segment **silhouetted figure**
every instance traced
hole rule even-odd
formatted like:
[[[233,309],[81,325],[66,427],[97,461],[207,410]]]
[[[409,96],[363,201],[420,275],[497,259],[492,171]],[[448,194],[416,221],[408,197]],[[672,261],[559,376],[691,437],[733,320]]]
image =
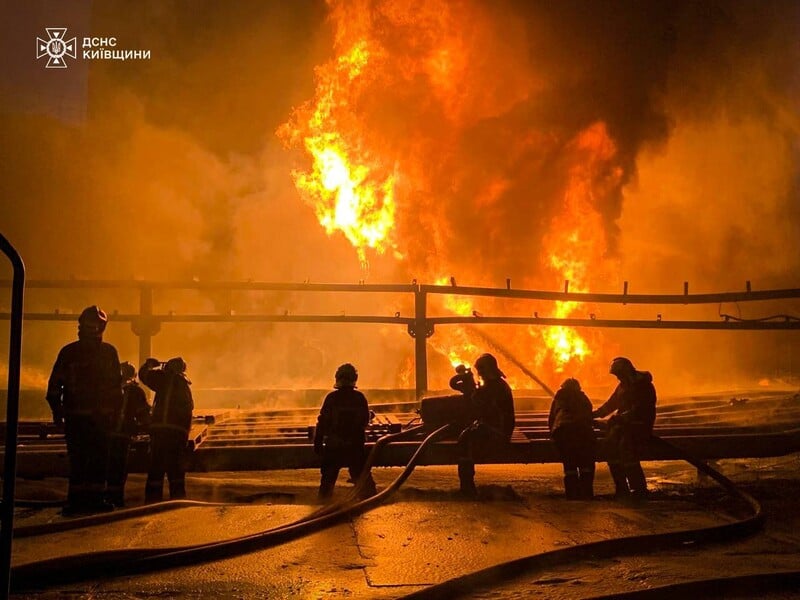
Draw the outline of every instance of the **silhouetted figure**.
[[[347,467],[352,481],[357,482],[365,467],[366,458],[365,443],[365,430],[370,420],[370,413],[366,397],[359,391],[355,389],[358,376],[356,369],[352,364],[346,363],[338,368],[335,374],[335,390],[327,395],[320,410],[314,436],[314,451],[321,456],[321,478],[319,490],[320,499],[325,500],[331,497],[341,468]],[[367,497],[375,494],[376,488],[371,473],[367,473],[365,486],[362,491],[362,496]]]
[[[608,421],[609,430],[606,439],[608,455],[608,464],[616,489],[616,497],[621,500],[644,501],[647,496],[646,480],[640,462],[642,450],[651,436],[656,415],[656,392],[652,382],[652,376],[649,372],[636,370],[630,360],[624,357],[617,357],[611,362],[610,373],[618,377],[619,383],[607,402],[593,412],[593,417],[603,417],[615,413]]]
[[[475,362],[475,369],[484,383],[472,393],[472,404],[477,418],[467,428],[462,431],[458,439],[458,471],[461,492],[468,496],[475,496],[477,492],[474,481],[475,467],[474,453],[481,449],[509,443],[515,424],[515,414],[512,390],[506,382],[494,356],[490,354],[482,354]]]
[[[175,357],[163,364],[154,358],[148,358],[139,371],[139,379],[155,392],[150,427],[150,461],[145,492],[145,503],[160,502],[163,498],[163,483],[165,474],[169,482],[169,492],[171,500],[186,498],[185,479],[188,435],[191,427],[193,404],[190,381],[186,375],[186,363],[181,357]]]
[[[462,364],[455,367],[456,374],[450,379],[449,384],[451,388],[464,394],[467,398],[471,398],[473,392],[478,388],[473,374],[470,368]]]
[[[127,469],[131,438],[139,432],[145,431],[150,421],[150,409],[145,392],[136,380],[136,369],[130,362],[125,362],[121,364],[122,394],[122,404],[120,412],[116,417],[110,435],[107,480],[107,497],[109,502],[118,507],[124,507],[124,489],[128,473]]]
[[[593,483],[595,473],[596,439],[592,423],[592,403],[581,389],[578,379],[569,378],[564,381],[555,395],[550,408],[548,423],[552,438],[557,448],[563,464],[565,494],[568,499],[591,499],[593,495]]]
[[[114,508],[104,499],[108,454],[108,434],[122,401],[120,366],[117,350],[112,345],[101,341],[107,322],[107,315],[95,305],[85,309],[79,317],[78,340],[63,347],[59,353],[50,376],[46,398],[53,414],[54,424],[64,424],[69,466],[69,480],[67,504],[63,510],[63,515],[110,510]]]

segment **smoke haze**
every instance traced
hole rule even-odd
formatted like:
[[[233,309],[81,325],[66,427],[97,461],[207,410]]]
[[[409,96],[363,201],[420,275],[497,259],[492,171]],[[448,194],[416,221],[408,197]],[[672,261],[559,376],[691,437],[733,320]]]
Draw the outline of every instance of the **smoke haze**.
[[[410,0],[337,2],[171,1],[38,2],[2,5],[4,67],[0,95],[0,228],[25,257],[29,278],[228,280],[401,283],[455,276],[459,284],[526,287],[561,289],[565,277],[597,292],[616,292],[629,280],[631,293],[679,293],[687,280],[693,292],[740,290],[748,279],[755,289],[798,286],[800,221],[800,5],[796,2],[521,2],[414,2]],[[362,387],[413,386],[413,344],[403,327],[173,325],[153,338],[157,356],[184,355],[197,387],[328,387],[337,364],[350,360],[360,366]],[[293,181],[293,172],[310,168],[300,140],[275,133],[305,123],[322,71],[360,35],[382,50],[333,113],[356,144],[370,149],[370,161],[396,176],[396,223],[385,255],[368,250],[369,270],[365,272],[352,245],[338,232],[327,235]],[[735,383],[798,374],[790,335],[592,331],[586,339],[600,351],[576,374],[596,384],[607,384],[606,363],[615,354],[629,354],[665,388]],[[410,298],[282,294],[187,294],[157,295],[156,311],[411,314]],[[79,37],[116,36],[120,47],[151,50],[149,61],[72,61],[66,70],[47,70],[33,55],[34,39],[56,25]],[[798,312],[796,302],[764,307],[586,307],[600,316],[716,319],[718,311],[749,317]],[[59,347],[74,337],[74,325],[26,324],[26,383],[39,388]],[[26,303],[29,311],[72,310],[97,302],[109,310],[136,311],[137,294],[29,292]],[[574,249],[587,259],[586,271],[567,277],[548,261],[551,252]],[[112,319],[108,339],[119,346],[123,359],[136,361],[136,337]],[[477,310],[552,313],[552,307],[477,302]],[[444,387],[450,363],[431,351],[431,388]],[[527,331],[508,332],[520,354],[536,354]],[[507,368],[516,385],[529,386],[524,377]]]

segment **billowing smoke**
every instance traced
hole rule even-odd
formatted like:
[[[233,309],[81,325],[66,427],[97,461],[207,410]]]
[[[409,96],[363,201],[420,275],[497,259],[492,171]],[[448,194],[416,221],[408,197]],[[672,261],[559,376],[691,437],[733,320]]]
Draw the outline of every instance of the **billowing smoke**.
[[[791,251],[800,231],[798,188],[800,9],[796,2],[533,2],[424,2],[398,1],[316,2],[211,2],[73,3],[80,15],[44,1],[8,8],[4,55],[12,59],[1,90],[0,226],[25,255],[31,278],[230,279],[399,282],[455,276],[462,284],[531,286],[560,290],[565,278],[591,291],[616,291],[629,279],[632,292],[679,292],[685,280],[697,291],[741,289],[748,278],[756,288],[796,286],[800,255]],[[291,327],[169,326],[153,340],[158,353],[186,355],[198,386],[327,386],[335,365],[348,359],[360,364],[369,387],[408,384],[409,337],[401,329]],[[384,255],[365,250],[371,266],[366,274],[352,245],[339,232],[328,236],[294,187],[291,171],[310,169],[301,134],[285,133],[304,126],[313,108],[322,72],[362,38],[374,52],[331,115],[378,182],[394,178],[395,220]],[[763,349],[766,336],[751,336],[740,354],[713,336],[650,333],[611,333],[583,375],[601,382],[607,353],[630,353],[655,372],[695,370],[695,379],[730,381],[742,369],[770,377],[778,370],[797,373],[797,365]],[[294,295],[189,294],[161,300],[158,309],[181,311],[346,312],[408,313],[409,303],[395,299],[311,299]],[[30,56],[34,40],[51,22],[54,12],[77,35],[117,36],[121,46],[151,49],[151,61],[98,62],[52,74]],[[26,362],[46,371],[58,346],[73,335],[72,328],[35,325],[26,330]],[[79,308],[95,298],[29,295],[32,309]],[[137,297],[109,293],[100,299],[108,309],[135,310]],[[135,357],[135,339],[120,325],[111,338]],[[633,316],[627,308],[586,307],[609,316]],[[63,105],[82,101],[82,108],[64,119]],[[698,364],[697,355],[713,357],[709,366]],[[696,315],[716,318],[716,306]],[[664,316],[682,318],[673,307]],[[761,316],[756,307],[743,316]]]
[[[329,169],[330,147],[337,158],[368,174],[360,180],[380,191],[381,181],[396,180],[395,195],[382,201],[396,204],[394,228],[386,235],[387,260],[407,274],[433,282],[454,274],[459,282],[501,286],[508,276],[517,286],[556,289],[569,279],[573,290],[621,291],[623,279],[637,292],[680,292],[683,280],[692,282],[691,291],[742,289],[747,278],[757,287],[793,285],[799,258],[782,251],[797,234],[797,79],[796,4],[775,3],[765,12],[747,3],[667,3],[613,2],[599,7],[580,2],[538,3],[428,2],[364,0],[330,3],[335,56],[318,69],[316,95],[298,108],[282,134],[290,146],[309,150],[322,180],[339,172]],[[675,387],[685,384],[690,369],[696,379],[736,384],[738,369],[752,363],[772,341],[742,343],[734,356],[720,357],[711,347],[731,347],[719,337],[692,333],[662,336],[662,344],[652,344],[653,333],[610,334],[603,340],[589,333],[594,358],[585,365],[570,361],[569,368],[591,379],[603,376],[609,353],[632,352],[670,373]],[[317,207],[336,201],[328,189],[306,185],[313,169],[306,166],[297,181],[305,199]],[[717,319],[720,307],[688,311],[651,307],[646,317]],[[524,331],[516,330],[512,345],[538,366],[553,371]],[[604,306],[575,308],[575,316],[642,316],[644,312]],[[481,312],[498,314],[500,306],[481,299]],[[376,210],[370,195],[364,211]],[[772,370],[762,359],[759,370]],[[538,311],[553,314],[552,305]]]

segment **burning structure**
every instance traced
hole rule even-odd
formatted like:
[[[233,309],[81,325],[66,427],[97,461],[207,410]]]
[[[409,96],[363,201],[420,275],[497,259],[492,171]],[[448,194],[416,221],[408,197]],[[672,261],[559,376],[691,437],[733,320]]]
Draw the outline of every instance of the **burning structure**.
[[[620,333],[547,320],[713,320],[750,324],[774,316],[796,326],[796,292],[779,294],[757,309],[722,298],[715,312],[674,302],[662,307],[581,301],[565,292],[603,295],[630,290],[674,294],[685,280],[702,291],[768,289],[796,286],[798,256],[786,252],[798,235],[797,2],[701,2],[665,4],[617,1],[597,6],[576,2],[358,0],[319,2],[158,3],[53,3],[43,0],[8,9],[15,27],[0,40],[9,65],[0,89],[0,119],[7,141],[0,167],[4,232],[18,243],[43,294],[30,297],[29,310],[67,323],[82,305],[98,302],[113,311],[110,337],[129,359],[138,351],[125,323],[142,339],[155,336],[158,353],[184,354],[199,388],[321,387],[344,359],[360,364],[365,387],[413,388],[412,355],[406,331],[425,337],[430,324],[430,381],[444,381],[453,365],[473,360],[488,345],[500,346],[518,360],[508,379],[523,388],[527,366],[551,383],[569,375],[605,387],[608,359],[623,349],[656,373],[660,390],[731,386],[743,380],[771,385],[797,375],[792,334]],[[31,71],[30,42],[56,18],[79,36],[109,35],[153,52],[147,64],[78,61],[59,73]],[[209,432],[200,456],[216,469],[234,454],[237,467],[265,468],[265,446],[278,430],[293,444],[304,428],[238,415]],[[205,283],[240,280],[373,283],[415,281],[415,301],[356,294],[342,305],[277,286],[267,294]],[[28,388],[41,387],[56,347],[73,334],[28,321],[24,377]],[[348,320],[326,331],[311,322],[288,333],[282,321],[317,312],[389,314],[367,333]],[[551,449],[540,419],[529,418],[518,462],[528,462]],[[70,299],[46,281],[69,273],[84,279],[124,281],[125,285],[81,289]],[[710,456],[741,456],[740,421],[718,422],[724,430]],[[697,441],[697,408],[675,405],[664,424]],[[458,294],[463,286],[517,290],[564,290],[564,297]],[[478,322],[499,315],[520,318],[516,327],[487,332]],[[794,396],[787,396],[767,415],[796,414]],[[793,431],[772,431],[774,421],[761,429],[795,449]],[[310,467],[315,457],[290,447],[293,466]],[[428,284],[449,285],[452,293],[419,298]],[[168,281],[181,290],[170,296],[151,289]],[[753,408],[720,404],[719,415]],[[242,442],[251,419],[263,426]],[[444,444],[436,461],[452,464]],[[447,322],[452,316],[474,318],[476,323]]]
[[[61,73],[30,73],[14,60],[3,88],[2,124],[15,151],[2,164],[5,208],[9,237],[18,239],[34,280],[70,274],[91,279],[312,281],[450,283],[475,286],[618,293],[629,280],[632,292],[677,292],[684,280],[700,291],[740,290],[748,278],[760,289],[794,286],[796,256],[780,251],[797,235],[797,123],[793,2],[776,2],[763,12],[744,2],[659,5],[620,1],[591,11],[582,3],[438,2],[360,1],[353,2],[205,5],[189,18],[176,7],[145,5],[122,23],[116,3],[18,9],[18,20],[35,28],[54,10],[78,33],[105,29],[154,54],[151,62],[121,65],[84,61]],[[321,387],[341,359],[358,362],[370,387],[412,387],[412,355],[397,331],[268,325],[165,328],[155,342],[169,351],[191,346],[198,387]],[[570,374],[603,385],[608,359],[624,349],[658,372],[669,369],[672,388],[784,379],[796,371],[789,338],[661,333],[655,345],[650,334],[531,325],[502,329],[503,345],[552,384]],[[788,300],[750,313],[732,304],[709,310],[607,306],[567,301],[537,302],[444,296],[431,299],[431,315],[503,314],[546,317],[717,318],[719,312],[746,319],[793,312]],[[208,291],[154,299],[155,312],[381,313],[411,315],[414,307],[402,299],[311,300],[293,294],[243,295]],[[487,341],[466,327],[441,327],[431,339],[431,380],[444,382],[453,363],[473,361]],[[26,331],[26,384],[39,388],[62,336],[35,324]],[[33,311],[76,311],[91,299],[123,315],[138,310],[136,297],[94,291],[75,300],[53,294],[31,299]],[[127,328],[109,332],[128,357],[137,350]],[[5,41],[9,56],[20,55],[23,45],[15,33]],[[515,369],[508,375],[518,387],[529,381]],[[212,24],[197,37],[197,18]],[[36,244],[49,238],[60,252]]]

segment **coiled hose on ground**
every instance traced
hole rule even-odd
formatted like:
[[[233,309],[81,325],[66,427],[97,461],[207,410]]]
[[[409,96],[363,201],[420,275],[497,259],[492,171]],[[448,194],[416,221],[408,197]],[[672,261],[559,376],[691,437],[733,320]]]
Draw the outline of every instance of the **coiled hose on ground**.
[[[394,493],[411,474],[426,448],[445,434],[450,425],[445,425],[432,432],[422,441],[403,471],[389,486],[375,495],[363,500],[344,502],[322,508],[298,521],[254,534],[217,542],[180,547],[153,549],[126,549],[82,554],[29,563],[13,567],[11,571],[12,590],[32,589],[77,581],[144,572],[183,566],[235,556],[277,545],[321,530],[339,522],[344,518],[364,512],[378,505]],[[420,432],[421,427],[385,437],[382,445],[376,445],[367,463],[372,464],[375,455],[384,445]],[[366,477],[360,477],[353,494],[358,494]]]

